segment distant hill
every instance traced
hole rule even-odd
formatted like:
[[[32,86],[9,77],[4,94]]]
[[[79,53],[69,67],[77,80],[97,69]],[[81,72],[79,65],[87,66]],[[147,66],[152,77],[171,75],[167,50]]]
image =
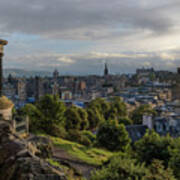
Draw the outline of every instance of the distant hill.
[[[41,77],[46,76],[52,76],[52,73],[47,71],[31,71],[20,69],[5,69],[4,72],[3,71],[5,77],[8,77],[9,73],[10,74],[16,77],[20,77],[27,76],[25,77],[36,76],[43,76]]]

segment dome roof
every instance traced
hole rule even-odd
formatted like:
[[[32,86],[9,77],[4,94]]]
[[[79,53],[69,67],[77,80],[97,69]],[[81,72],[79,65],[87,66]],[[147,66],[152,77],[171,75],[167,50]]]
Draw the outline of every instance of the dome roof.
[[[13,101],[10,101],[7,97],[3,96],[1,97],[0,98],[0,109],[7,109],[12,107],[15,105],[11,102]]]
[[[0,39],[0,44],[5,45],[9,44],[8,43],[8,41]]]

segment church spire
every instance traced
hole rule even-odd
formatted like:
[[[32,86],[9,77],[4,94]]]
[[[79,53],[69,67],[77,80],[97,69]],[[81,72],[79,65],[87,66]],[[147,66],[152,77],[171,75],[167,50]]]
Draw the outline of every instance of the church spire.
[[[106,61],[104,71],[104,76],[108,76],[109,75],[107,63]]]

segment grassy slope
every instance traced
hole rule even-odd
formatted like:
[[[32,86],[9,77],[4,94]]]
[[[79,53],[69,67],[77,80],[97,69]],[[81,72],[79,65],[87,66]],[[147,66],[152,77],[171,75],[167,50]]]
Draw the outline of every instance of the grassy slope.
[[[47,159],[47,162],[53,166],[61,169],[65,173],[67,180],[83,180],[85,179],[81,176],[83,175],[78,174],[77,171],[76,171],[70,167],[63,165],[58,162],[53,160],[54,159]]]
[[[70,155],[82,161],[88,163],[86,164],[96,165],[100,165],[109,158],[113,155],[115,154],[106,150],[95,148],[87,147],[83,145],[81,145],[77,143],[69,141],[59,138],[51,137],[52,140],[55,146],[56,146],[63,149],[64,150]]]

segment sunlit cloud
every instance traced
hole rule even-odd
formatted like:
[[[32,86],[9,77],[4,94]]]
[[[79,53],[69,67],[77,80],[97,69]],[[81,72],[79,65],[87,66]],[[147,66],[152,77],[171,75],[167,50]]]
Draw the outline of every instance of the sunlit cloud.
[[[133,0],[115,0],[111,1],[107,0],[54,0],[50,1],[46,0],[33,0],[29,1],[25,0],[1,0],[0,5],[0,37],[8,40],[9,44],[5,50],[6,54],[4,63],[6,68],[12,67],[16,68],[49,70],[50,71],[57,67],[62,72],[85,74],[90,73],[99,73],[103,67],[104,62],[108,61],[112,73],[135,72],[135,69],[143,66],[152,67],[159,69],[171,70],[175,70],[180,63],[180,25],[179,21],[180,17],[180,2],[177,0],[145,0],[141,1]]]

